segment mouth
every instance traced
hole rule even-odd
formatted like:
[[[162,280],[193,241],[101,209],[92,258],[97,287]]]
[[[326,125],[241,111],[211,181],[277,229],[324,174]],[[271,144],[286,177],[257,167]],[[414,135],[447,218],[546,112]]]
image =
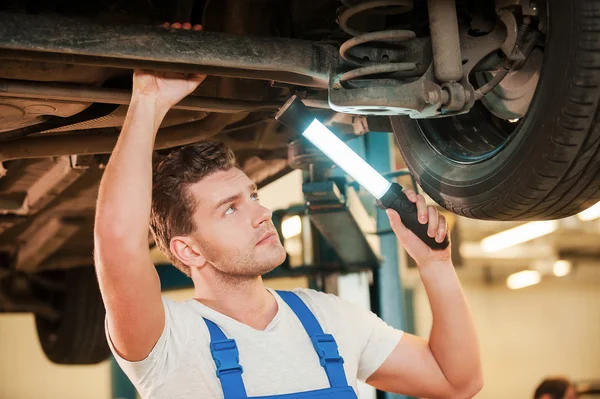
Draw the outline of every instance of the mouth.
[[[275,232],[269,231],[270,232],[266,232],[259,240],[256,245],[258,245],[270,242],[276,239],[277,235]]]

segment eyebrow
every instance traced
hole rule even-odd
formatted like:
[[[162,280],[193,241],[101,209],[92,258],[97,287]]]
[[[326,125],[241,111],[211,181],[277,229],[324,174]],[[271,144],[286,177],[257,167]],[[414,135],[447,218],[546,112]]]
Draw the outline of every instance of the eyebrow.
[[[220,208],[224,205],[228,203],[233,202],[237,200],[242,197],[243,193],[241,192],[223,199],[219,201],[215,207],[215,209],[219,209]],[[257,191],[258,188],[256,184],[253,183],[248,186],[248,190],[251,192]]]

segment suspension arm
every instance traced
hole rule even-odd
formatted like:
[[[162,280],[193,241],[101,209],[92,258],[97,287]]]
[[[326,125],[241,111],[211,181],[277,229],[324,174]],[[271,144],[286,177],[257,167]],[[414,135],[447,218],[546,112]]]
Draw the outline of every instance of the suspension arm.
[[[215,32],[172,30],[158,27],[101,25],[91,22],[70,18],[0,13],[0,59],[14,59],[133,69],[139,68],[166,71],[192,73],[276,81],[295,85],[327,89],[331,71],[338,58],[334,46],[317,44],[313,42],[284,38],[239,36]]]

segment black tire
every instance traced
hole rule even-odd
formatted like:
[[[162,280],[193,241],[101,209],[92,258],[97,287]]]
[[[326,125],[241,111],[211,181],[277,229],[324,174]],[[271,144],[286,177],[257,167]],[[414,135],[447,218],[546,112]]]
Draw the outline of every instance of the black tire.
[[[480,103],[468,116],[416,121],[405,117],[392,117],[392,125],[404,160],[422,188],[439,204],[458,214],[473,218],[493,220],[538,220],[563,218],[578,213],[600,200],[600,126],[598,122],[598,106],[600,95],[600,2],[589,0],[547,0],[548,25],[541,76],[534,96],[528,111],[515,130],[504,142],[504,147],[488,157],[460,163],[452,159],[431,140],[431,132],[437,128],[440,132],[463,129],[464,137],[458,139],[470,140],[467,134],[478,134],[487,129],[498,129],[498,125],[489,120],[477,125],[471,130],[463,127],[464,118],[481,116],[483,107]]]
[[[106,360],[111,353],[106,341],[104,329],[105,310],[99,290],[94,268],[90,266],[68,270],[61,276],[66,285],[66,290],[62,295],[54,296],[52,300],[53,304],[61,314],[60,321],[52,322],[36,314],[36,324],[39,341],[44,352],[48,359],[54,363],[76,365],[95,364]]]

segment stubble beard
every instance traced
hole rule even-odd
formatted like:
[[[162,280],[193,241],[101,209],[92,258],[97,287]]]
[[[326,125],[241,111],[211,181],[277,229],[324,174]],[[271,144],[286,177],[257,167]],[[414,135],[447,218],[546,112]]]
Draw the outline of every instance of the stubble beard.
[[[221,251],[213,248],[206,248],[204,249],[208,259],[215,261],[210,262],[218,279],[227,284],[242,284],[247,281],[254,280],[273,270],[282,263],[285,258],[285,250],[280,242],[272,244],[272,247],[263,249],[261,252],[268,252],[260,257],[262,258],[257,260],[258,251],[256,247],[250,249],[245,251],[238,251],[232,255],[228,255],[226,260],[222,255]]]

